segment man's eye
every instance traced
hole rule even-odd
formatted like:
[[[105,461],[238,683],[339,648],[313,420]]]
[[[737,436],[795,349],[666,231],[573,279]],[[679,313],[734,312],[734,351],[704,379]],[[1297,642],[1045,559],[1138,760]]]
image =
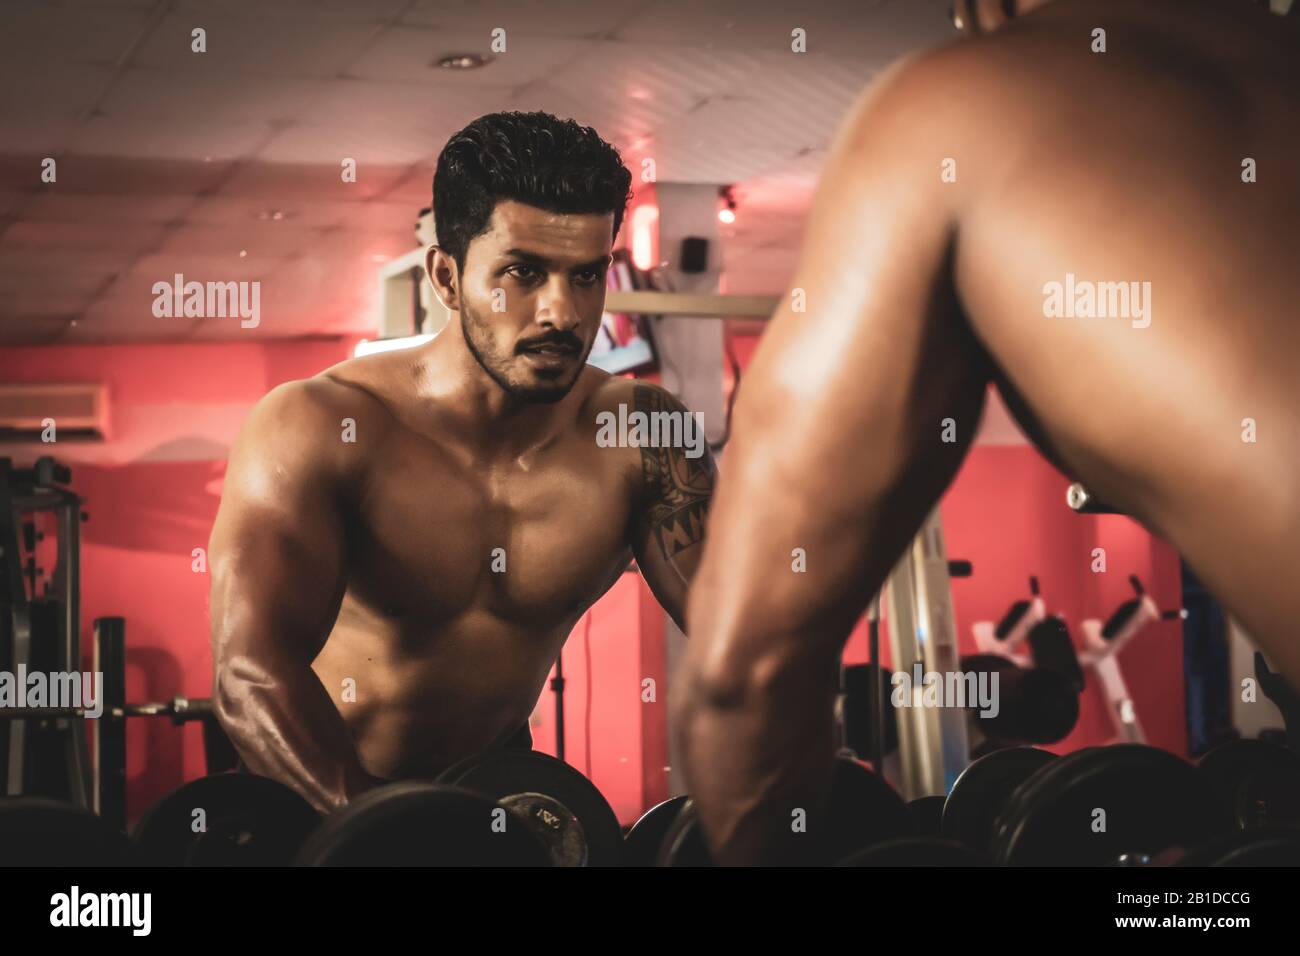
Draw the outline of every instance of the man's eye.
[[[517,265],[509,268],[507,271],[519,278],[526,280],[534,277],[537,275],[536,271],[533,267],[525,265]]]
[[[581,284],[590,285],[598,283],[601,277],[601,273],[594,270],[588,270],[575,275]]]

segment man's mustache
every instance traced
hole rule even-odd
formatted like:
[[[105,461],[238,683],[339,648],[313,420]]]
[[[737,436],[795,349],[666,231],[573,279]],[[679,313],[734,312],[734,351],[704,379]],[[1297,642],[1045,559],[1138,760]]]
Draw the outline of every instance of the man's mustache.
[[[517,351],[526,351],[549,346],[579,354],[582,349],[582,342],[577,336],[570,333],[558,333],[518,343]]]

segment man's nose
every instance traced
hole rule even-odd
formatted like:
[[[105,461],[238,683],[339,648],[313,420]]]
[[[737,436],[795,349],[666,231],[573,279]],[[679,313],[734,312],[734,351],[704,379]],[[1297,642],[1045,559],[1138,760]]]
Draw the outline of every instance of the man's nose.
[[[577,327],[579,319],[575,298],[566,276],[551,278],[537,300],[538,305],[535,320],[540,325],[563,331],[571,331]]]

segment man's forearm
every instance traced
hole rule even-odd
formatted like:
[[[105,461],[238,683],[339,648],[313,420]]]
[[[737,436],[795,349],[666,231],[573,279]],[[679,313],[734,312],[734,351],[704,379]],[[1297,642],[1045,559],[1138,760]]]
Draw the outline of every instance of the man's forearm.
[[[214,694],[218,718],[247,767],[254,772],[277,780],[296,790],[317,809],[326,813],[348,802],[376,782],[363,770],[345,722],[310,667],[285,665],[273,667],[248,657],[234,657],[218,663]]]
[[[831,780],[835,749],[833,710],[837,671],[836,662],[809,659],[751,668],[756,679],[728,686],[711,684],[703,664],[689,652],[674,693],[674,729],[684,757],[686,777],[710,848],[719,865],[744,865],[813,862],[818,852],[814,843],[827,837],[818,825]]]

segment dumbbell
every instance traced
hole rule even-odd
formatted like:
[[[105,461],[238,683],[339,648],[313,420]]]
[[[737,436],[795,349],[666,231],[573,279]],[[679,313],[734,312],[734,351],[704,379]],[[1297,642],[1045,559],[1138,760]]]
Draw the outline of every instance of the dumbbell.
[[[133,865],[136,861],[134,849],[126,836],[90,812],[66,803],[39,797],[0,797],[0,867],[120,867]]]
[[[941,820],[940,833],[943,837],[956,841],[981,854],[987,854],[990,850],[994,828],[998,815],[1016,789],[1036,772],[1057,759],[1055,754],[1033,747],[1010,747],[987,754],[969,764],[957,778],[944,803]]]
[[[1145,745],[1125,744],[1083,749],[1044,764],[1014,789],[994,823],[989,850],[995,864],[1042,866],[1107,866],[1122,858],[1154,858],[1173,848],[1197,846],[1222,834],[1232,826],[1207,777],[1194,766],[1173,754]]]
[[[624,838],[624,866],[645,867],[654,866],[659,850],[673,822],[689,798],[683,794],[655,805],[639,818]]]
[[[1197,765],[1199,771],[1210,783],[1221,808],[1230,815],[1236,827],[1243,830],[1279,826],[1300,826],[1300,755],[1282,746],[1262,740],[1241,739],[1226,742],[1215,747],[1202,756]]]
[[[514,865],[519,866],[613,866],[622,863],[622,836],[616,815],[595,786],[574,768],[545,754],[521,750],[499,750],[476,755],[451,767],[431,783],[409,781],[379,787],[330,815],[297,854],[296,863],[314,866],[383,865],[460,866]]]
[[[319,815],[304,798],[286,786],[268,778],[245,773],[231,772],[203,777],[187,783],[166,796],[145,813],[132,829],[132,839],[146,865],[175,867],[242,866],[284,866],[291,863],[300,846],[321,821]]]
[[[806,813],[802,832],[792,833],[791,840],[808,839],[807,848],[793,844],[800,858],[811,863],[833,863],[863,849],[896,837],[914,836],[914,825],[906,804],[887,782],[859,761],[840,755],[836,760],[827,805],[818,818]],[[656,861],[659,866],[685,867],[713,866],[693,804],[688,801],[681,808],[668,828]]]
[[[945,795],[928,795],[908,801],[907,805],[913,824],[913,829],[918,836],[940,836],[942,829],[942,817],[946,799]]]

